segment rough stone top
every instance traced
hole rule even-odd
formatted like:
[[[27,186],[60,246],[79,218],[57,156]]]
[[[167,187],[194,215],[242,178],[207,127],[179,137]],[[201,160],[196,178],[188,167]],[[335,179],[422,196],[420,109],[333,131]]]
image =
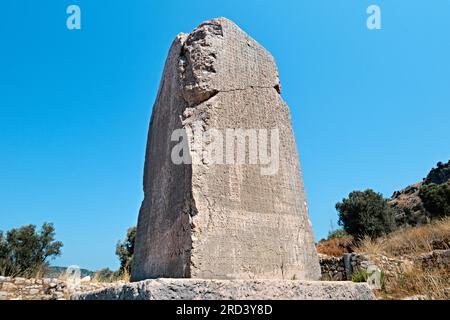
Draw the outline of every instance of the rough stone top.
[[[219,92],[242,90],[249,88],[273,88],[280,93],[280,84],[277,67],[274,59],[270,53],[241,29],[233,22],[225,18],[217,18],[202,23],[188,35],[179,33],[175,41],[182,45],[179,67],[183,85],[183,96],[190,106],[199,104]]]

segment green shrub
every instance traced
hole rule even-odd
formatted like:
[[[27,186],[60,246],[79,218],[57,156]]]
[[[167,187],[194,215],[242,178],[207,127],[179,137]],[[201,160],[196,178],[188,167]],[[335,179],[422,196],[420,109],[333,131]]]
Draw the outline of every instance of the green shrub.
[[[422,186],[419,192],[419,196],[421,199],[425,208],[429,214],[432,219],[445,217],[450,216],[450,185],[446,183],[442,184],[431,184]]]
[[[354,273],[353,273],[351,281],[354,282],[359,283],[363,282],[367,282],[368,276],[369,276],[366,270],[365,269],[361,269]]]
[[[358,240],[367,236],[374,238],[387,234],[395,230],[396,226],[395,219],[395,211],[389,205],[386,199],[385,200],[381,194],[369,189],[364,191],[354,191],[349,194],[348,198],[345,198],[340,202],[335,205],[339,215],[339,223],[347,233],[353,236]]]
[[[349,237],[349,235],[345,230],[341,229],[337,229],[329,232],[327,240],[334,239],[344,238]]]
[[[352,277],[351,281],[356,283],[360,283],[367,282],[370,275],[371,277],[372,273],[368,273],[366,269],[360,269],[352,275]],[[380,282],[381,288],[379,289],[384,290],[385,288],[385,275],[384,271],[381,271],[380,276]]]

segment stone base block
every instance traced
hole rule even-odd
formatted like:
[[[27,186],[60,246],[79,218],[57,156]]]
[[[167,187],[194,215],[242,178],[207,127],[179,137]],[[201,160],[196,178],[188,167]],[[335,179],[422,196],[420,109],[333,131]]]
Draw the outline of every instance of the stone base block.
[[[152,279],[109,288],[89,293],[79,294],[72,297],[73,300],[371,300],[375,299],[374,295],[367,283],[352,283],[352,282],[279,280],[214,280],[192,279]]]

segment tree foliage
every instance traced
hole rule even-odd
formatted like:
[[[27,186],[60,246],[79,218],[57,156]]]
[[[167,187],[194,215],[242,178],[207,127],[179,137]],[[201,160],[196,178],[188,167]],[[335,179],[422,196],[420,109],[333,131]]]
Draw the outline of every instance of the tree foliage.
[[[36,229],[36,225],[28,225],[7,231],[6,234],[0,231],[0,274],[7,276],[16,276],[31,277],[44,270],[48,265],[48,260],[60,255],[63,244],[59,241],[55,241],[55,229],[52,223],[44,223],[39,232]]]
[[[128,229],[126,237],[123,242],[119,241],[116,247],[116,254],[119,258],[120,262],[120,268],[119,273],[131,275],[131,270],[134,252],[135,240],[137,227],[132,227]]]
[[[336,204],[336,209],[339,214],[339,223],[347,233],[358,239],[368,236],[374,238],[391,232],[396,229],[395,218],[395,211],[389,205],[387,201],[381,194],[370,189],[363,191],[354,191],[349,194],[348,198],[344,198],[342,201]]]
[[[436,218],[440,218],[450,216],[450,185],[446,183],[440,184],[432,184],[434,183],[422,186],[419,192],[419,196],[421,199],[425,208],[430,215],[432,219]]]

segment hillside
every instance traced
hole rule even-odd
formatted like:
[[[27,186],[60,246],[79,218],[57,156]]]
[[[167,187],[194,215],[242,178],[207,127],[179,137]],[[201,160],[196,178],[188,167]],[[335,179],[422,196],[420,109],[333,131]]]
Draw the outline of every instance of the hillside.
[[[365,282],[368,274],[367,268],[371,265],[377,266],[382,274],[381,283],[382,287],[374,291],[377,297],[381,299],[450,299],[450,217],[442,220],[434,221],[424,226],[402,228],[386,236],[372,240],[367,238],[359,242],[354,241],[351,237],[334,238],[319,243],[317,247],[319,254],[323,280]]]
[[[450,160],[446,163],[439,162],[436,168],[433,168],[423,180],[423,181],[413,184],[399,191],[395,191],[389,201],[390,205],[397,210],[397,216],[396,220],[398,225],[420,226],[428,222],[428,215],[419,196],[419,191],[422,186],[431,184],[432,183],[437,184],[450,183]]]
[[[417,299],[450,299],[450,218],[435,222],[420,227],[401,229],[385,237],[374,240],[367,239],[355,247],[355,251],[366,256],[384,271],[384,279],[383,288],[377,292],[378,297],[386,299],[402,299],[410,297]]]

